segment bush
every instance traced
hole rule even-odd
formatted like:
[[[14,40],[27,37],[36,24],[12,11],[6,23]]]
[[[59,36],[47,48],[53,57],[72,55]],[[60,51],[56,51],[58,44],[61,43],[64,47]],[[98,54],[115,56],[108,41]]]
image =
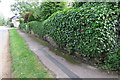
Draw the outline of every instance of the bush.
[[[33,15],[33,13],[32,11],[28,17],[28,22],[35,21],[36,21],[36,20]]]
[[[111,6],[110,4],[102,3],[98,4],[96,3],[92,4],[86,3],[79,9],[70,9],[55,13],[45,21],[43,25],[44,27],[45,34],[47,34],[53,38],[60,47],[65,49],[65,50],[69,51],[70,54],[75,55],[76,55],[75,52],[79,53],[80,54],[78,55],[91,60],[94,59],[97,63],[101,63],[105,65],[109,65],[110,66],[106,68],[111,68],[115,70],[120,70],[119,65],[120,62],[118,61],[120,56],[119,54],[118,56],[118,47],[116,31],[116,27],[115,25],[118,17],[116,11],[113,11],[110,6]],[[111,60],[113,64],[109,64],[111,63]],[[118,65],[115,65],[116,64]]]
[[[39,35],[39,37],[42,37],[44,32],[42,24],[42,22],[34,21],[29,22],[27,23],[30,31],[32,31],[37,35]]]
[[[19,26],[19,28],[23,30],[27,33],[31,30],[30,29],[28,25],[26,24],[28,23],[21,23]]]
[[[21,23],[19,24],[24,23],[24,19],[20,19],[19,21]]]
[[[9,23],[10,27],[14,27],[14,24],[11,22]]]
[[[27,23],[28,22],[28,18],[30,14],[30,12],[29,12],[25,14],[24,18],[24,22]]]
[[[19,28],[21,29],[25,29],[26,27],[25,26],[26,24],[25,23],[21,23],[20,25],[19,23]]]

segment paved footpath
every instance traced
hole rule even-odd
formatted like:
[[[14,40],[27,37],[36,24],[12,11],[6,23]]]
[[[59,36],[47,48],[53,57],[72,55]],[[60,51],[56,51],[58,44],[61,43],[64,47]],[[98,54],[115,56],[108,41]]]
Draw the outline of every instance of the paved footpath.
[[[9,37],[8,28],[6,28],[2,26],[0,26],[0,80],[3,78],[10,78],[11,76],[10,72],[11,74],[10,69],[10,62],[11,64],[10,60],[11,62],[10,58],[10,55],[8,51],[9,45],[9,41],[8,43]]]
[[[96,68],[82,63],[80,65],[76,65],[68,62],[63,58],[56,55],[48,49],[49,48],[41,45],[33,39],[28,35],[18,30],[19,34],[23,37],[29,47],[39,58],[42,63],[50,70],[55,73],[56,77],[59,78],[118,78],[118,75],[108,74],[109,73],[102,72]]]

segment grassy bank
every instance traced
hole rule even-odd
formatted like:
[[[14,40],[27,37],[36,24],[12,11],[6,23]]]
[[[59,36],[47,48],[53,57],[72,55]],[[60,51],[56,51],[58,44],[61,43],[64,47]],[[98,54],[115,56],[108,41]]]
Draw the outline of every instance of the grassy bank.
[[[29,49],[26,44],[24,40],[22,38],[17,32],[16,30],[12,30],[8,31],[10,32],[10,50],[12,57],[12,67],[13,75],[12,73],[13,78],[51,78],[54,76],[43,66],[44,65],[40,63],[37,57],[38,56],[35,56],[33,52],[30,50]]]

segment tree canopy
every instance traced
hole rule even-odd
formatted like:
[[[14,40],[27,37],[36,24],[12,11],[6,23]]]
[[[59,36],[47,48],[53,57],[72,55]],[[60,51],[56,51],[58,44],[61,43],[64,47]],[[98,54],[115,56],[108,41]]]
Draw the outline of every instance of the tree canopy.
[[[26,0],[22,1],[20,0],[16,0],[16,2],[15,3],[11,5],[11,11],[13,11],[13,13],[26,14],[24,13],[32,11],[32,9],[37,7],[38,5],[39,7],[39,2],[36,1],[38,0]]]
[[[3,26],[6,22],[4,18],[5,17],[0,17],[0,26]]]

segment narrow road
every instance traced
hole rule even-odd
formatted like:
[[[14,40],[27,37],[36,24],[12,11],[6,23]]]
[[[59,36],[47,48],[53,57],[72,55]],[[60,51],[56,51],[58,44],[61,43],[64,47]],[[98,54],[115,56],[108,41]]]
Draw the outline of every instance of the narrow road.
[[[9,46],[9,41],[8,43],[9,39],[9,36],[8,29],[2,26],[0,26],[0,80],[3,78],[10,78],[11,76],[10,72],[11,74],[10,69],[11,66],[10,65],[11,63],[9,51],[8,52]]]
[[[116,75],[110,74],[103,72],[102,72],[96,68],[86,64],[81,63],[80,65],[77,65],[70,63],[63,58],[59,56],[56,55],[48,49],[48,47],[43,46],[38,43],[40,42],[37,42],[28,35],[18,30],[19,34],[23,37],[29,47],[38,57],[43,64],[50,70],[55,73],[56,77],[59,78],[118,78],[118,77],[117,73]]]

